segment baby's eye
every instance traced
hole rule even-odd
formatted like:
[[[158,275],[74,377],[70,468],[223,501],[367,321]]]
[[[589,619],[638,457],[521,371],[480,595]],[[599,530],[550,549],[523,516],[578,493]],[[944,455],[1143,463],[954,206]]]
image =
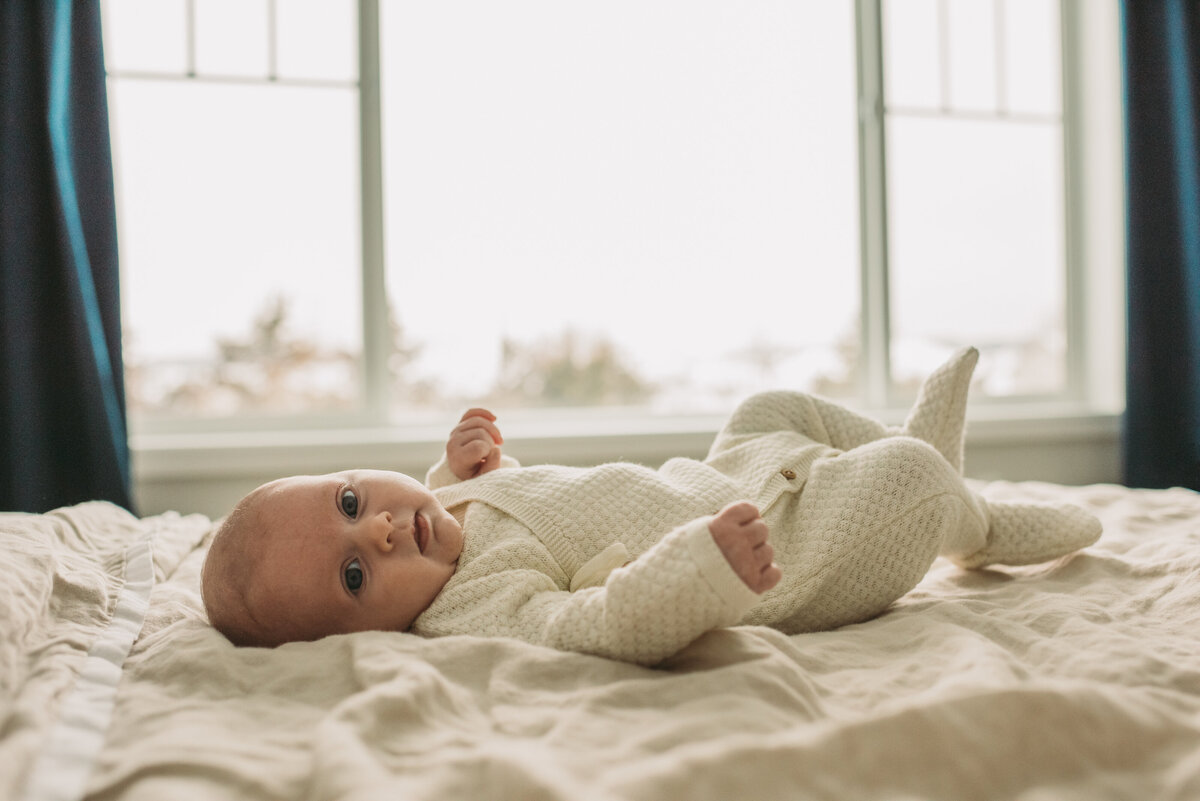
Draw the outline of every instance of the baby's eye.
[[[353,490],[349,489],[345,489],[339,498],[339,502],[342,512],[352,519],[356,518],[358,510],[359,504],[357,497]]]
[[[364,577],[364,573],[358,560],[356,559],[348,563],[344,571],[344,576],[346,585],[350,592],[355,593],[362,587]]]

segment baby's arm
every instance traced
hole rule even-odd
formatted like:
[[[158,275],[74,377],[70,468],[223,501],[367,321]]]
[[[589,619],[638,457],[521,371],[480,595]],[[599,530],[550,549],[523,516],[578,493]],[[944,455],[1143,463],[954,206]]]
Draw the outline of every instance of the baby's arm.
[[[632,562],[612,572],[604,585],[571,592],[562,589],[547,572],[537,568],[508,568],[513,564],[528,563],[528,556],[512,559],[501,550],[480,555],[470,566],[475,575],[445,590],[435,605],[419,618],[412,631],[425,635],[467,634],[512,637],[562,650],[582,652],[647,665],[657,664],[711,629],[736,624],[760,597],[736,572],[708,526],[717,518],[703,517],[680,527]],[[762,544],[749,548],[743,525],[741,536],[726,537],[739,543],[728,548],[735,553],[755,552],[754,559],[763,558]]]

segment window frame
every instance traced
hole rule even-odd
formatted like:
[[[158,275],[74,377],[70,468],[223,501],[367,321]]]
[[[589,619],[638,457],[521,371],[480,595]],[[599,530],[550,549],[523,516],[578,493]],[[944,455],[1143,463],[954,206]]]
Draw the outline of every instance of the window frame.
[[[972,404],[972,421],[982,420],[981,438],[998,442],[1057,433],[1115,440],[1124,391],[1124,220],[1116,1],[1060,0],[1062,23],[1065,281],[1067,346],[1067,389],[1061,397],[1037,401],[1001,398]],[[358,0],[363,346],[361,412],[185,421],[133,420],[131,440],[137,482],[326,469],[369,463],[410,471],[419,460],[426,465],[441,451],[445,432],[396,424],[389,420],[387,366],[390,344],[385,278],[379,0]],[[855,0],[858,73],[862,357],[858,406],[888,421],[903,419],[890,383],[885,126],[883,82],[882,0]],[[711,417],[630,419],[578,415],[569,422],[557,417],[545,425],[531,418],[505,430],[508,441],[521,441],[524,460],[576,463],[607,458],[659,461],[669,455],[703,452],[721,420]]]

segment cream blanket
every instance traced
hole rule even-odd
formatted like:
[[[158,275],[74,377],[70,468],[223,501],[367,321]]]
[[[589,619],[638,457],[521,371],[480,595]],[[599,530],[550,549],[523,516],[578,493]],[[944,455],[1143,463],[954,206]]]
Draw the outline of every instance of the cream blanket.
[[[1047,565],[968,572],[939,561],[922,584],[878,619],[830,632],[792,636],[754,627],[712,631],[657,670],[541,648],[510,640],[366,633],[266,650],[233,648],[205,624],[196,587],[209,520],[171,515],[137,520],[109,505],[89,504],[41,516],[0,514],[0,799],[79,797],[138,799],[304,798],[725,799],[741,798],[922,799],[1200,798],[1200,495],[1183,490],[1137,491],[1107,485],[1076,488],[1029,483],[992,486],[1001,498],[1072,501],[1098,513],[1107,531],[1088,551]],[[94,680],[109,675],[114,691],[91,739],[72,735],[75,721],[104,711]],[[138,554],[154,555],[148,609],[138,603]],[[113,632],[131,628],[127,659]]]

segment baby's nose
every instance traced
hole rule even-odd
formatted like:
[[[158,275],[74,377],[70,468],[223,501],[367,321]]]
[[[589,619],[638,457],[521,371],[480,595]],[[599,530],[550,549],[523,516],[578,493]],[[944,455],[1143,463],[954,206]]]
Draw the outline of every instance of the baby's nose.
[[[395,532],[392,516],[390,512],[384,511],[376,515],[370,522],[369,528],[371,540],[382,550],[390,551],[393,546],[392,537]]]

